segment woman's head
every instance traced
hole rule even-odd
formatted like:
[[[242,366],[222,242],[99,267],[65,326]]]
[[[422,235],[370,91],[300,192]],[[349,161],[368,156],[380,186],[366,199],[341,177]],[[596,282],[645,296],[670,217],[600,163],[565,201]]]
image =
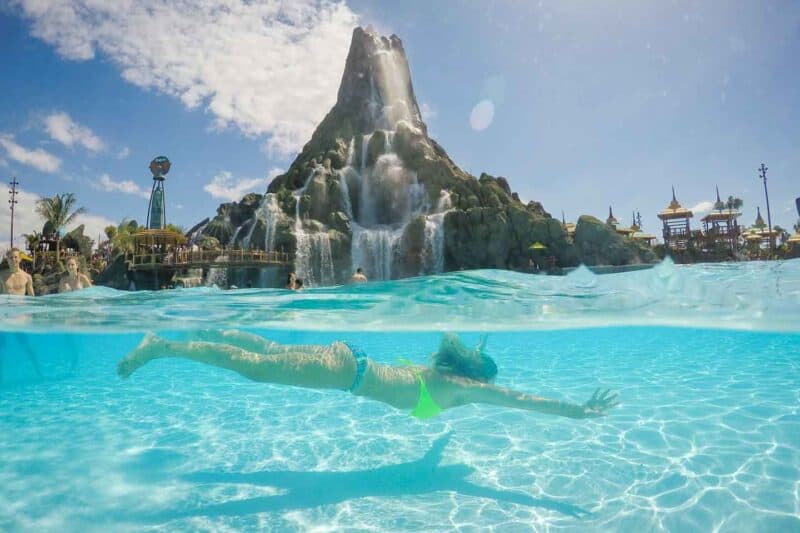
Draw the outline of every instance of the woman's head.
[[[494,379],[498,371],[496,364],[491,358],[483,353],[486,341],[485,336],[476,348],[472,349],[465,346],[455,334],[448,333],[443,336],[438,351],[431,356],[433,367],[439,372],[456,375],[482,382],[489,382]]]
[[[71,257],[67,259],[66,266],[67,272],[73,275],[77,274],[78,270],[78,263],[76,258],[75,257]]]

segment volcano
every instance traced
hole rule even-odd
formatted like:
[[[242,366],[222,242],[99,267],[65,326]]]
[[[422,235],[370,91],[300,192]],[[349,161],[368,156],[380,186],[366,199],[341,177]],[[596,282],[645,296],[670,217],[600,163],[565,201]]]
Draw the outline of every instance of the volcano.
[[[193,237],[214,236],[224,245],[267,250],[284,250],[294,255],[294,271],[312,286],[336,284],[347,280],[354,269],[360,266],[371,280],[384,280],[472,268],[527,268],[531,257],[531,244],[539,242],[555,263],[564,267],[579,264],[582,249],[570,240],[560,222],[549,215],[538,202],[522,203],[504,178],[482,174],[477,178],[459,168],[440,145],[430,138],[414,93],[409,65],[403,45],[398,36],[384,37],[359,27],[355,28],[336,102],[287,171],[271,182],[265,195],[249,194],[240,201],[221,205],[215,218],[198,227]],[[618,257],[608,263],[631,263],[649,259],[649,252],[611,232],[594,231],[615,243]],[[277,281],[260,279],[259,286],[276,286]],[[584,226],[597,224],[582,218]]]

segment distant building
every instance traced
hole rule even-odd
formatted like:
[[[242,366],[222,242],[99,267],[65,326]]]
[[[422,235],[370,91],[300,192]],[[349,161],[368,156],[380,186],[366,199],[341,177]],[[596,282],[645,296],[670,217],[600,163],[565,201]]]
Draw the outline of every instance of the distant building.
[[[773,244],[780,233],[776,230],[769,230],[760,212],[760,207],[757,207],[757,216],[753,225],[742,234],[751,259],[763,258],[766,254],[768,256],[772,241]]]
[[[629,228],[619,226],[619,222],[613,214],[612,208],[613,207],[609,206],[609,215],[606,221],[607,224],[613,227],[618,234],[628,237],[635,231]]]
[[[741,231],[739,226],[737,220],[741,213],[731,208],[727,208],[725,203],[721,201],[718,188],[716,190],[716,201],[713,210],[700,220],[704,223],[703,224],[707,247],[712,248],[716,245],[723,245],[728,247],[732,253],[736,252]]]
[[[665,248],[678,251],[684,250],[688,247],[688,243],[691,233],[689,219],[693,217],[692,211],[686,208],[682,207],[676,198],[674,187],[672,189],[672,200],[666,209],[658,213],[657,217],[663,221],[663,236]]]

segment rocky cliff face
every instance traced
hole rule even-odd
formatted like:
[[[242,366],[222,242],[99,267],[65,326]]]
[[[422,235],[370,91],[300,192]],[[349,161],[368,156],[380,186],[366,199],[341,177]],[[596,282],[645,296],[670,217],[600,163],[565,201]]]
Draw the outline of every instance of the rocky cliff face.
[[[577,265],[582,248],[570,244],[560,223],[549,216],[538,202],[522,203],[504,178],[483,174],[477,179],[460,169],[429,135],[415,98],[407,59],[401,41],[396,36],[382,37],[360,28],[355,29],[336,103],[286,173],[275,178],[264,195],[248,195],[241,202],[221,205],[216,217],[196,232],[216,237],[222,243],[246,247],[294,252],[296,273],[313,285],[335,284],[347,279],[355,268],[362,267],[370,279],[388,279],[467,268],[523,268],[528,265],[530,244],[540,241],[561,266]],[[619,239],[621,248],[630,246]]]
[[[657,258],[652,250],[643,244],[620,236],[611,226],[591,216],[584,215],[579,218],[576,228],[574,240],[577,254],[581,262],[589,266],[602,265],[614,265],[614,266],[655,262]]]

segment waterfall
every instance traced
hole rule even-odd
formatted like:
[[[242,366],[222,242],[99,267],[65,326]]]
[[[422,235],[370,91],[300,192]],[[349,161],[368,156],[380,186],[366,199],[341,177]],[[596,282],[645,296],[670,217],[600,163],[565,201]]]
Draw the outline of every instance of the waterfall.
[[[375,92],[374,83],[378,84],[382,98],[381,116],[376,121],[376,127],[393,130],[400,120],[408,120],[411,115],[410,104],[413,100],[410,90],[410,81],[406,75],[408,71],[402,63],[397,51],[382,42],[378,42],[378,51],[374,54],[377,60],[376,79],[370,73],[371,91]],[[370,101],[378,99],[373,96]]]
[[[275,246],[277,231],[277,225],[282,215],[277,199],[276,195],[272,193],[268,193],[263,198],[251,219],[252,221],[247,234],[242,241],[242,248],[250,249],[252,244],[252,236],[259,220],[263,223],[265,228],[265,236],[263,248],[266,252],[274,250]],[[236,229],[238,235],[239,228]],[[234,237],[232,242],[236,242]]]
[[[228,271],[227,267],[211,267],[208,272],[205,283],[206,287],[216,286],[222,288],[227,287],[228,277]],[[221,262],[226,260],[229,258],[223,254],[215,258],[214,262]]]
[[[395,132],[391,130],[387,130],[385,133],[385,147],[384,149],[385,153],[392,153],[394,136]]]
[[[440,273],[444,271],[444,219],[448,211],[452,210],[452,202],[450,192],[446,190],[442,190],[436,206],[435,213],[425,216],[424,241],[422,257],[423,272],[420,274],[429,273]]]
[[[230,246],[235,246],[238,236],[244,224],[238,226],[237,227],[231,239],[230,240]]]
[[[358,176],[357,172],[353,167],[355,156],[355,138],[351,138],[348,150],[347,165],[338,172],[342,201],[345,211],[345,213],[350,221],[354,221],[353,211],[348,182],[348,176],[353,174]]]
[[[419,182],[416,173],[407,168],[395,150],[396,128],[399,121],[418,119],[416,110],[411,108],[414,101],[402,56],[387,43],[377,39],[374,66],[368,71],[370,96],[367,103],[374,129],[351,138],[348,147],[346,165],[334,173],[338,179],[342,210],[349,220],[352,233],[350,258],[352,268],[362,267],[370,279],[390,279],[399,272],[396,266],[405,230],[411,221],[424,215],[424,226],[423,237],[422,266],[425,272],[441,272],[444,268],[444,214],[452,207],[449,192],[443,191],[435,205],[424,185]],[[297,245],[295,263],[297,275],[312,284],[328,284],[336,281],[330,237],[318,221],[302,221],[301,202],[314,176],[323,171],[318,164],[307,178],[302,188],[294,193],[296,201],[294,228]],[[376,132],[384,134],[384,142],[371,148],[378,152],[370,155],[370,142]],[[320,189],[315,185],[311,190],[315,194]]]
[[[331,244],[329,235],[325,232],[306,232],[301,216],[301,200],[319,167],[312,170],[304,185],[299,191],[294,193],[296,201],[295,216],[295,223],[294,227],[296,240],[295,266],[298,277],[303,280],[306,286],[323,285],[329,285],[335,283],[335,276]]]
[[[451,195],[450,191],[444,189],[440,191],[440,196],[437,202],[436,211],[438,213],[443,213],[451,209],[452,209],[452,202]]]
[[[351,259],[353,268],[362,267],[372,279],[387,280],[392,278],[392,266],[394,261],[395,251],[402,235],[402,229],[393,229],[389,227],[371,228],[364,228],[354,223],[353,230]]]
[[[273,251],[275,247],[277,232],[277,224],[281,214],[276,195],[272,193],[267,193],[264,198],[261,205],[265,226],[265,230],[264,251]]]
[[[405,228],[410,221],[420,214],[426,215],[424,264],[427,272],[441,272],[443,268],[443,215],[429,219],[430,205],[425,188],[418,180],[416,174],[406,169],[398,155],[393,151],[394,131],[385,130],[383,151],[372,164],[368,165],[369,145],[373,133],[363,135],[358,151],[355,147],[355,139],[351,139],[347,166],[339,172],[343,204],[351,223],[352,232],[351,251],[351,268],[363,268],[370,279],[392,279],[398,251]],[[450,208],[449,192],[444,192],[437,203],[435,212],[443,212]],[[354,211],[348,180],[357,184],[358,206]],[[358,168],[353,168],[357,152],[359,156]]]
[[[420,274],[429,273],[441,273],[444,269],[444,233],[443,222],[445,213],[439,213],[437,214],[429,215],[425,217],[424,239],[424,245],[422,255],[422,263],[424,271]]]

